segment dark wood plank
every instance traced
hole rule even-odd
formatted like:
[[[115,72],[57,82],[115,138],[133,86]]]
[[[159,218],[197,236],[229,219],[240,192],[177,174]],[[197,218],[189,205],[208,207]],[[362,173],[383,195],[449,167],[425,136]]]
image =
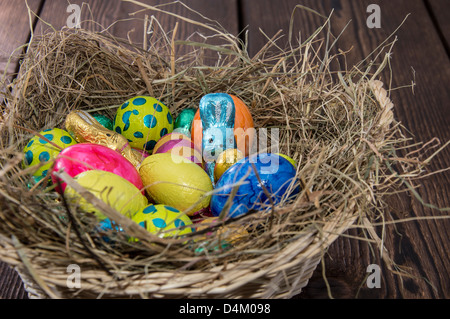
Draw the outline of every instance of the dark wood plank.
[[[20,49],[16,51],[19,47],[27,43],[30,33],[30,25],[34,25],[35,17],[31,16],[31,19],[29,18],[28,11],[25,1],[16,1],[13,6],[9,0],[0,0],[0,41],[1,45],[0,52],[0,80],[5,72],[5,70],[10,77],[17,71],[18,65],[18,55],[24,51]],[[43,0],[31,0],[28,3],[29,9],[37,13]],[[9,65],[7,64],[12,54],[13,55]]]
[[[81,27],[88,30],[103,31],[106,27],[108,32],[117,37],[126,39],[141,48],[143,47],[145,18],[146,14],[150,25],[152,15],[156,18],[170,38],[177,22],[178,26],[175,40],[186,40],[188,37],[194,41],[202,41],[202,37],[196,32],[206,36],[211,35],[211,31],[193,25],[173,16],[156,11],[152,11],[139,5],[129,2],[117,0],[106,1],[92,0],[76,0],[69,3],[79,5],[81,9]],[[183,4],[165,0],[146,0],[139,2],[188,18],[203,22],[209,22],[201,17],[203,16],[218,22],[230,33],[237,34],[238,30],[237,0],[224,1],[220,0],[214,0],[214,6],[206,5],[204,0],[191,0],[183,1]],[[67,13],[67,1],[61,0],[47,0],[41,14],[41,19],[57,30],[67,26],[67,20],[71,13]],[[46,23],[41,22],[37,24],[36,32],[41,33],[50,28]],[[189,49],[176,47],[176,54],[184,53]],[[154,21],[153,26],[158,30]],[[55,12],[61,13],[55,16]]]
[[[8,265],[4,263],[0,263],[0,299],[28,299],[27,293],[23,287],[22,281],[18,274]]]
[[[436,25],[439,30],[441,38],[445,45],[447,50],[447,54],[449,55],[450,35],[450,10],[449,2],[445,0],[425,0],[425,4],[429,10],[430,14],[433,18]]]
[[[339,48],[345,51],[353,48],[346,58],[350,66],[368,55],[401,24],[407,14],[412,13],[397,34],[398,38],[392,59],[393,88],[416,83],[414,90],[404,89],[392,91],[392,96],[395,106],[395,115],[414,135],[414,141],[426,142],[436,136],[444,144],[450,137],[448,126],[450,115],[448,106],[450,95],[444,84],[450,81],[450,65],[444,48],[423,1],[314,1],[302,1],[303,5],[311,8],[328,17],[333,8],[332,29],[335,36],[351,21],[339,43]],[[409,271],[413,278],[402,278],[391,273],[375,251],[373,255],[367,243],[344,237],[338,239],[330,248],[325,260],[326,273],[333,297],[342,298],[448,298],[450,289],[448,274],[450,269],[449,250],[449,219],[410,222],[386,228],[385,244],[394,261]],[[255,53],[267,42],[257,29],[261,28],[270,38],[281,28],[287,35],[292,10],[299,1],[242,0],[243,24],[249,25],[250,55]],[[418,192],[424,200],[440,207],[450,207],[450,176],[449,171],[424,179]],[[447,214],[423,207],[417,199],[405,194],[386,199],[389,205],[386,214],[388,218],[435,216]],[[323,23],[322,19],[303,10],[296,10],[294,35],[300,32],[304,40]],[[310,283],[299,298],[328,298],[326,286],[319,266]],[[369,290],[365,284],[367,266],[373,262],[382,266],[382,288]],[[379,4],[381,11],[381,29],[369,29],[366,24],[368,4]],[[434,158],[429,170],[443,169],[450,166],[450,150],[447,148]],[[352,236],[360,235],[355,229],[346,233]],[[287,41],[286,37],[280,40],[279,45],[283,47]],[[382,78],[385,82],[389,75],[385,71]]]

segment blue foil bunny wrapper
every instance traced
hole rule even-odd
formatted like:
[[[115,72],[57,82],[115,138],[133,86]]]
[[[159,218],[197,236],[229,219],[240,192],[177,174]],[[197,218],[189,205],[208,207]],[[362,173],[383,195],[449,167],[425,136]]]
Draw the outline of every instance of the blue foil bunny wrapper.
[[[235,115],[235,106],[233,100],[230,95],[223,93],[212,93],[204,96],[200,101],[199,109],[203,132],[202,145],[202,154],[205,164],[205,168],[214,185],[214,172],[215,162],[218,156],[225,150],[231,148],[236,148],[236,143],[234,135]]]

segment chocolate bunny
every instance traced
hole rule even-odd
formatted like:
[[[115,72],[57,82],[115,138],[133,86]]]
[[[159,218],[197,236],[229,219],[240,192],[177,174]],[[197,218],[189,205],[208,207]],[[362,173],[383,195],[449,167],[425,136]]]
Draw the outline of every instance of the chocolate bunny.
[[[199,109],[203,132],[202,145],[202,153],[206,170],[212,181],[214,184],[214,168],[217,157],[225,150],[229,148],[236,148],[236,143],[234,135],[235,113],[235,106],[233,100],[230,95],[223,93],[212,93],[204,96],[200,101]]]
[[[92,116],[87,111],[76,110],[69,113],[66,119],[65,124],[66,130],[80,143],[91,143],[103,145],[118,152],[132,163],[137,168],[140,166],[141,160],[132,150],[127,139],[121,135],[104,127]]]

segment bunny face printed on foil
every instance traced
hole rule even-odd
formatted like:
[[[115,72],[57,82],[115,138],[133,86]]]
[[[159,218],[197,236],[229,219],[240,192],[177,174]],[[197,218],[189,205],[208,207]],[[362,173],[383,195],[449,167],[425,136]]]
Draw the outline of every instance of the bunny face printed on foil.
[[[235,106],[233,100],[230,95],[223,93],[213,93],[205,95],[201,100],[199,107],[203,130],[202,147],[202,152],[203,158],[206,164],[206,171],[214,183],[214,168],[216,159],[224,150],[237,147],[234,135],[235,113]]]

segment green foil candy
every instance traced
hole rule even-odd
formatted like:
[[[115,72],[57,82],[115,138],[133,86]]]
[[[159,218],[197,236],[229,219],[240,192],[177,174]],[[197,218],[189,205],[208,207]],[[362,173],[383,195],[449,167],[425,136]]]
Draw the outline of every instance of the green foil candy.
[[[180,112],[180,113],[177,117],[174,123],[174,131],[180,133],[187,135],[189,138],[191,135],[191,129],[193,121],[196,111],[196,109],[192,108],[187,108]]]
[[[215,253],[221,253],[226,251],[232,247],[232,245],[228,242],[224,240],[220,241],[220,245],[218,241],[219,240],[212,240],[211,242],[207,241],[204,242],[200,244],[200,246],[196,248],[194,252],[197,255]]]
[[[110,130],[113,130],[113,121],[106,116],[101,114],[93,114],[92,116],[104,127]]]
[[[32,189],[36,184],[40,182],[43,177],[41,176],[31,176],[31,181],[30,179],[27,183],[27,187],[30,189]]]

